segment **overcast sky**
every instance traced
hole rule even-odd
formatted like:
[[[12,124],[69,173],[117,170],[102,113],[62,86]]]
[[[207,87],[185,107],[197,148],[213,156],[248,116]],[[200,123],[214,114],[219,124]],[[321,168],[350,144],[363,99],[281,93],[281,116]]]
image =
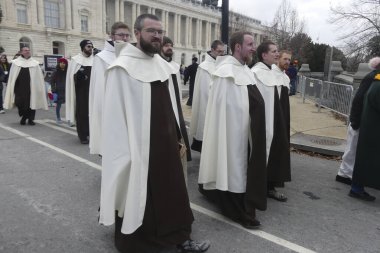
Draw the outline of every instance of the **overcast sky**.
[[[337,27],[327,22],[330,14],[330,7],[331,3],[335,6],[339,3],[344,6],[349,4],[352,0],[292,0],[291,4],[297,9],[299,16],[304,18],[306,22],[306,33],[311,37],[314,42],[323,43],[338,46],[342,44],[338,39],[339,33],[336,29]],[[276,11],[282,2],[282,0],[229,0],[229,9],[260,20],[264,24],[270,24],[272,21]]]

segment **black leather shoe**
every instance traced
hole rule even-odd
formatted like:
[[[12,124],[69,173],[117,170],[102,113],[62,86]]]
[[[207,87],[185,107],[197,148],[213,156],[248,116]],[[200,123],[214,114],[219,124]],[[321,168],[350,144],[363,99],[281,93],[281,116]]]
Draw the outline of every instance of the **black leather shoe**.
[[[353,184],[352,183],[352,180],[350,178],[341,176],[340,175],[336,175],[336,181],[342,183],[349,185]]]
[[[31,125],[35,125],[35,122],[32,120],[28,120],[28,124]]]
[[[261,223],[257,220],[255,219],[251,221],[248,221],[244,223],[240,224],[245,228],[250,229],[258,229],[261,225]]]
[[[21,125],[25,125],[26,123],[26,118],[22,117],[21,121],[20,122]]]
[[[89,144],[89,141],[87,140],[81,140],[81,142],[80,140],[81,144]]]
[[[350,189],[349,196],[351,197],[367,201],[373,201],[377,198],[373,196],[372,196],[366,192],[365,191],[358,193],[351,190]]]

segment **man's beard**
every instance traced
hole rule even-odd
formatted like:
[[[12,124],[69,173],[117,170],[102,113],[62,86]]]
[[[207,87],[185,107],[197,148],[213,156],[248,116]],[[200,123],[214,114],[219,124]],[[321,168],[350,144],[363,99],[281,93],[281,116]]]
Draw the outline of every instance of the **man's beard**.
[[[170,58],[172,58],[173,54],[173,51],[171,50],[166,50],[166,52],[164,51],[162,51],[162,53],[165,57]]]
[[[88,50],[87,52],[87,50],[83,50],[83,52],[87,57],[91,56],[92,52],[92,50]]]
[[[248,56],[243,57],[243,61],[244,61],[246,65],[250,65],[251,64],[253,60],[253,56],[251,55],[246,55]]]
[[[142,51],[148,54],[152,54],[159,53],[161,49],[161,40],[159,39],[155,39],[150,43],[145,40],[141,37],[140,38],[140,44]],[[156,46],[154,46],[153,42],[159,42],[159,44],[156,48]]]
[[[282,64],[284,65],[280,65],[280,68],[284,70],[287,70],[289,68],[289,64]]]

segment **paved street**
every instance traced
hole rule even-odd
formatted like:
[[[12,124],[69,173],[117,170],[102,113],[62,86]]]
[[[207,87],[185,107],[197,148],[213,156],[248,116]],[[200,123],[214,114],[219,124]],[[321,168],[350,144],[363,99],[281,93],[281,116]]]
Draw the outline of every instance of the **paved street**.
[[[55,124],[54,119],[54,107],[48,111],[37,111],[37,126],[20,126],[16,109],[0,116],[0,251],[5,253],[30,252],[48,253],[63,252],[77,253],[116,252],[113,241],[113,227],[98,226],[97,219],[100,188],[100,157],[89,154],[88,146],[80,144],[74,128]],[[188,190],[196,221],[193,225],[193,239],[209,239],[212,243],[209,253],[288,252],[380,252],[380,192],[372,189],[367,190],[378,198],[374,203],[363,202],[348,197],[349,186],[334,181],[339,162],[300,154],[292,153],[292,182],[287,183],[283,191],[288,197],[288,202],[282,203],[269,199],[267,212],[257,212],[257,217],[263,225],[260,230],[247,230],[220,216],[217,208],[205,200],[197,191],[197,175],[200,155],[193,151],[193,160],[189,165],[189,175]]]

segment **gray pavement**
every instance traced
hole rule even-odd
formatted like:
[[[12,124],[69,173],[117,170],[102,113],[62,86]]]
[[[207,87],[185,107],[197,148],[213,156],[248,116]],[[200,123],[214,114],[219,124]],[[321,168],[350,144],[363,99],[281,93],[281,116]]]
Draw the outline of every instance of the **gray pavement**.
[[[113,227],[100,226],[97,222],[101,172],[96,168],[101,162],[98,156],[89,155],[87,145],[81,145],[75,134],[75,129],[53,124],[30,126],[21,126],[15,109],[0,116],[0,252],[8,253],[25,252],[92,252],[117,252],[113,243]],[[338,161],[292,153],[292,181],[282,190],[289,198],[288,202],[282,203],[269,199],[267,212],[257,212],[257,217],[263,225],[261,229],[251,232],[218,216],[219,210],[200,195],[197,190],[197,177],[199,161],[199,153],[193,152],[193,161],[189,163],[188,188],[190,200],[194,208],[195,222],[193,226],[193,239],[209,239],[212,244],[209,253],[291,252],[380,252],[380,192],[372,189],[367,190],[379,199],[372,203],[362,202],[347,196],[350,187],[334,181],[339,164]],[[54,111],[51,107],[49,111],[37,111],[37,119],[42,120],[49,119],[54,121]]]

